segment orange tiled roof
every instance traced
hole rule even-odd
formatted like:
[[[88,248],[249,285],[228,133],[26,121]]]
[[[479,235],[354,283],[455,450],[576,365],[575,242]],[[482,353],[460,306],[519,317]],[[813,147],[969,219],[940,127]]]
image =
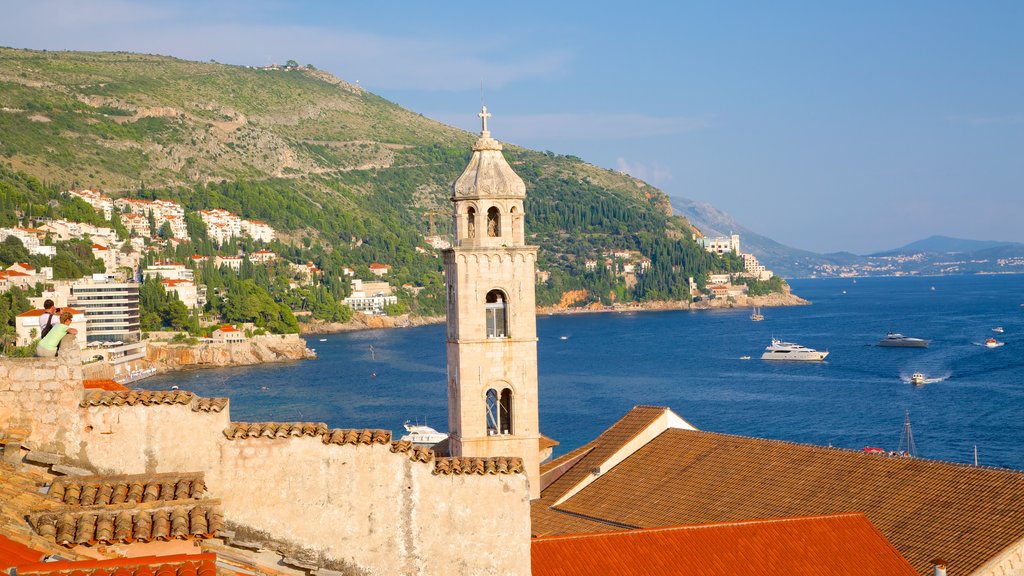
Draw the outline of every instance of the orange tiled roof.
[[[53,506],[39,490],[53,477],[38,471],[20,469],[9,463],[0,460],[0,535],[0,570],[10,567],[4,563],[17,553],[19,562],[23,560],[22,555],[14,550],[27,550],[39,551],[44,554],[60,554],[67,558],[77,559],[80,555],[56,545],[53,541],[42,538],[32,530],[26,519],[30,513]],[[30,563],[40,558],[27,559]]]
[[[288,423],[266,422],[231,422],[230,426],[224,430],[225,436],[230,440],[246,438],[256,438],[261,437],[274,438],[311,436],[321,437],[328,432],[328,426],[321,422],[292,422]]]
[[[18,574],[29,576],[200,576],[216,576],[216,553],[203,553],[205,554],[160,556],[65,562],[38,563],[18,567]]]
[[[0,278],[7,277],[27,277],[32,275],[18,271],[10,270],[0,271]]]
[[[115,505],[193,499],[199,499],[204,496],[206,488],[201,473],[181,474],[63,477],[54,480],[47,495],[49,501],[68,506]]]
[[[83,379],[83,388],[87,390],[125,391],[129,390],[128,388],[112,379]]]
[[[542,497],[533,503],[533,530],[535,534],[572,534],[577,517],[607,524],[605,530],[634,527],[650,527],[857,512],[862,512],[921,574],[929,574],[934,556],[948,558],[950,576],[970,574],[1004,549],[1024,540],[1024,472],[975,467],[921,459],[895,459],[854,451],[689,430],[667,429],[555,508],[551,506],[607,458],[592,456],[599,452],[611,453],[606,436],[638,418],[636,409],[606,431],[570,469],[542,491]]]
[[[239,332],[239,330],[233,326],[229,324],[226,324],[217,329],[221,332]]]
[[[371,269],[384,269],[389,268],[389,266],[375,262],[374,262],[369,265],[370,270]]]
[[[34,309],[22,313],[17,315],[19,317],[36,317],[41,316],[47,312],[43,309]],[[70,311],[74,315],[82,314],[82,311],[68,306],[64,306],[66,307],[61,308],[61,311]]]
[[[0,533],[0,570],[5,570],[21,564],[39,562],[46,556],[45,552],[39,551],[23,544],[10,539]]]
[[[109,248],[105,246],[95,243],[93,243],[91,247],[92,249],[97,250],[109,250]]]
[[[129,508],[110,510],[92,509],[49,511],[31,514],[28,519],[39,535],[66,547],[103,544],[158,541],[195,538],[211,538],[224,527],[223,517],[217,506],[218,501],[210,500],[174,505],[141,508]]]
[[[531,562],[533,576],[588,576],[605,574],[620,576],[730,576],[741,574],[756,574],[763,576],[910,576],[917,574],[907,562],[863,515],[855,514],[761,520],[693,526],[678,526],[605,533],[536,538],[531,543]]]
[[[118,391],[92,390],[85,393],[80,403],[81,407],[106,406],[166,405],[171,404],[190,405],[192,411],[219,412],[227,406],[228,398],[204,398],[187,391],[150,391],[138,390]]]

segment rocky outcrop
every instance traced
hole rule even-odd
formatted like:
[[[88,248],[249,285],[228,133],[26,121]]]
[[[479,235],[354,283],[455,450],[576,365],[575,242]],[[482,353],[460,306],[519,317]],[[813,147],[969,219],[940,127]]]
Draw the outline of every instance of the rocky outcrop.
[[[148,342],[146,363],[159,373],[189,368],[210,368],[257,364],[314,358],[315,354],[307,348],[305,340],[293,334],[255,336],[238,343],[223,343],[205,342],[194,345],[159,342]]]

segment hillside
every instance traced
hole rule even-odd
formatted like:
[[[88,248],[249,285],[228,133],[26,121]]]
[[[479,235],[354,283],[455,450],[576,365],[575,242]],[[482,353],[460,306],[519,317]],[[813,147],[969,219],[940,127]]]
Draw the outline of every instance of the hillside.
[[[426,287],[418,302],[436,312],[442,299],[438,259],[413,249],[424,244],[424,236],[449,233],[449,186],[464,167],[476,135],[440,124],[321,71],[309,68],[257,68],[186,61],[169,57],[124,53],[47,52],[2,48],[0,60],[0,164],[39,179],[54,189],[96,187],[114,196],[175,199],[189,210],[217,207],[271,223],[285,244],[276,248],[293,261],[312,259],[328,273],[381,260],[397,269],[390,281]],[[577,158],[506,146],[506,156],[529,187],[527,231],[543,250],[540,266],[551,278],[537,287],[540,303],[557,303],[565,291],[583,288],[590,295],[578,302],[684,298],[686,278],[737,267],[737,262],[721,260],[695,248],[687,220],[671,215],[668,197],[659,190],[629,176],[592,166]],[[586,271],[584,261],[603,258],[610,250],[627,250],[652,261],[648,272],[631,278],[604,271]],[[339,297],[347,290],[338,280],[331,290]]]

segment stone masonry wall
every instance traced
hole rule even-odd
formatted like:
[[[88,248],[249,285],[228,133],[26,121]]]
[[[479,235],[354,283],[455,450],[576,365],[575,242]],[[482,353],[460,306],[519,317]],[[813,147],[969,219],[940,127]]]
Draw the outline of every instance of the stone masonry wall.
[[[228,409],[218,412],[195,412],[187,405],[129,406],[96,406],[81,409],[78,428],[73,435],[75,461],[112,474],[204,471],[210,497],[221,498],[226,519],[272,539],[289,542],[331,560],[334,568],[357,569],[372,574],[468,575],[473,574],[529,574],[530,516],[526,474],[460,475],[435,475],[433,464],[410,460],[408,454],[392,452],[388,444],[354,445],[326,445],[320,437],[252,438],[229,440],[223,432],[229,424]]]
[[[67,416],[76,414],[81,397],[82,385],[82,366],[78,348],[56,358],[8,358],[0,361],[0,431],[26,435],[25,446],[36,450],[56,451],[66,444],[73,419]]]

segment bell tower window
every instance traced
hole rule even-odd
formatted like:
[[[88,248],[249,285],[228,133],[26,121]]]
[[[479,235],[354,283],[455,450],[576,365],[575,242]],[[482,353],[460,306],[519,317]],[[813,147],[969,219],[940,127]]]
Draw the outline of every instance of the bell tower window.
[[[486,397],[486,401],[487,435],[507,435],[513,433],[512,420],[512,391],[508,388],[503,388],[500,392],[492,388],[487,390]]]
[[[490,207],[487,212],[487,233],[488,237],[500,237],[501,233],[500,220],[500,210],[496,207]]]
[[[485,308],[486,328],[486,334],[488,338],[504,338],[508,337],[507,323],[507,300],[505,294],[499,290],[492,290],[486,294]]]
[[[476,212],[475,208],[471,207],[467,210],[467,238],[475,238],[476,232]]]

